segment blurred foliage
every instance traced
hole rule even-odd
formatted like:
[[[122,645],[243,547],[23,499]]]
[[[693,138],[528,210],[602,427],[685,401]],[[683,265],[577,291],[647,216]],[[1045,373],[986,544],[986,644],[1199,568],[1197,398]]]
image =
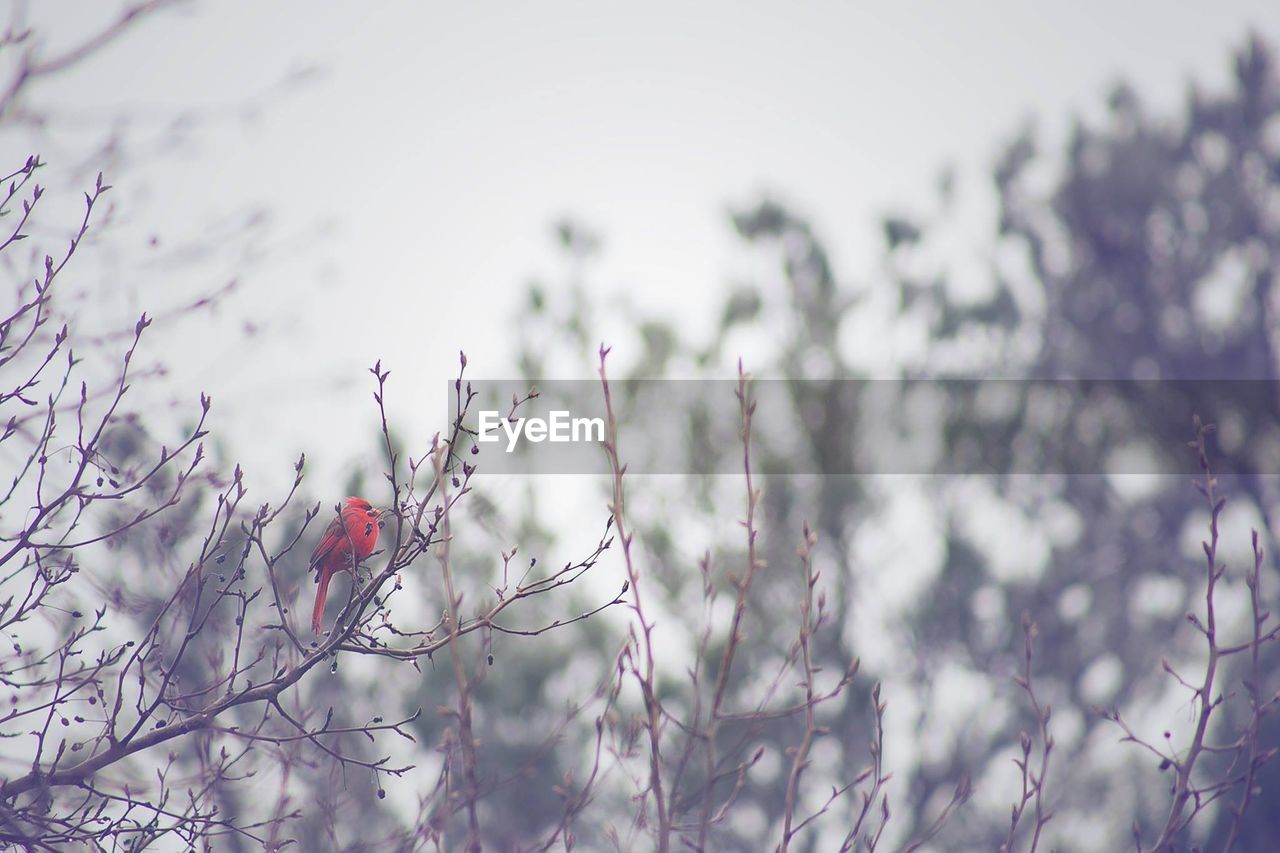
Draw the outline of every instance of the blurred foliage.
[[[1118,84],[1101,123],[1077,122],[1060,153],[1025,129],[1009,142],[991,172],[999,219],[985,253],[985,293],[958,292],[940,239],[955,225],[954,198],[967,190],[951,172],[939,180],[937,211],[917,217],[897,212],[883,219],[884,271],[862,284],[840,278],[814,226],[775,198],[735,210],[730,221],[750,251],[773,253],[778,275],[729,287],[710,337],[700,340],[675,318],[624,314],[632,339],[608,341],[620,353],[634,353],[620,372],[633,377],[724,378],[741,352],[753,372],[797,378],[885,377],[883,362],[868,362],[848,338],[874,328],[878,347],[919,340],[892,368],[899,377],[1194,379],[1276,379],[1280,296],[1275,277],[1280,241],[1280,81],[1271,49],[1255,36],[1236,52],[1234,85],[1214,95],[1192,87],[1180,116],[1151,114],[1134,91]],[[1183,618],[1204,583],[1200,566],[1184,551],[1185,530],[1203,536],[1205,509],[1184,478],[1171,477],[1135,496],[1105,476],[1023,476],[1011,451],[978,501],[965,478],[939,485],[928,497],[940,519],[941,556],[922,595],[909,609],[891,672],[871,673],[914,686],[923,731],[946,694],[936,677],[954,668],[975,676],[981,695],[942,752],[924,757],[898,785],[894,814],[915,832],[929,822],[937,798],[964,772],[982,779],[1010,761],[1019,728],[1033,723],[1008,683],[1021,641],[1017,615],[1026,611],[1041,625],[1036,674],[1061,717],[1072,708],[1082,729],[1062,736],[1054,768],[1055,843],[1066,845],[1083,820],[1102,827],[1107,848],[1127,845],[1134,819],[1148,837],[1162,820],[1167,781],[1141,751],[1116,745],[1120,734],[1098,716],[1095,672],[1114,672],[1106,706],[1145,706],[1169,695],[1160,659],[1185,657],[1194,639]],[[852,624],[869,567],[857,559],[857,537],[884,520],[894,497],[858,477],[775,478],[766,487],[768,564],[790,566],[803,519],[812,521],[824,544],[836,624]],[[593,372],[596,319],[633,308],[584,284],[601,242],[580,225],[557,225],[569,270],[565,285],[530,288],[531,311],[517,325],[527,378],[546,376],[551,365],[583,375]],[[1098,471],[1132,425],[1107,419],[1106,406],[1067,412],[1047,423],[1027,398],[996,415],[954,408],[941,426],[948,447],[960,446],[978,429],[987,445],[1028,448],[1063,446],[1070,459],[1043,459],[1045,471]],[[708,477],[676,499],[658,484],[636,523],[672,615],[691,607],[697,556],[708,546],[718,566],[742,559],[732,531],[712,542],[680,542],[672,531],[740,512],[741,497]],[[1246,472],[1227,480],[1230,499],[1257,509],[1272,554],[1277,485],[1256,472],[1276,439],[1277,410],[1274,405],[1205,415],[1235,418],[1237,441],[1220,441],[1214,451],[1224,470]],[[844,398],[796,383],[797,440],[818,470],[849,470],[855,415]],[[1013,580],[993,570],[995,544],[974,533],[973,514],[1000,505],[1048,542],[1048,559]],[[846,770],[866,762],[869,678],[863,677],[830,719]],[[1007,828],[1007,810],[969,806],[947,827],[946,849],[994,850]],[[741,694],[750,693],[754,666],[784,653],[771,630],[771,605],[752,614]],[[747,787],[744,797],[772,828],[780,820],[782,773]],[[1280,788],[1270,785],[1252,809],[1252,850],[1263,850],[1280,805]],[[685,452],[694,470],[712,470],[708,454],[741,452],[706,441],[693,410]],[[823,666],[838,670],[860,652],[850,630],[816,651]],[[783,603],[793,595],[784,572],[768,572],[758,601]],[[717,846],[749,850],[760,836],[730,823]],[[1151,612],[1142,605],[1153,584],[1172,582],[1174,604]],[[1163,423],[1158,439],[1176,450],[1191,436],[1189,422]],[[756,448],[760,468],[794,458],[794,448]],[[1071,519],[1074,535],[1045,533],[1052,517]],[[578,656],[611,652],[607,643],[573,650]]]

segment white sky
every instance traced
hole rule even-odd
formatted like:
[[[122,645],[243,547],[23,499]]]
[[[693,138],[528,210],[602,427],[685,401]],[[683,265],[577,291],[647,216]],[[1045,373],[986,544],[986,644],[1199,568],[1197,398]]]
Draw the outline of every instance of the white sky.
[[[1001,145],[1029,115],[1038,117],[1046,141],[1060,142],[1072,112],[1097,113],[1112,81],[1124,76],[1152,105],[1175,107],[1192,77],[1217,87],[1229,79],[1229,53],[1251,25],[1280,42],[1280,3],[983,3],[727,2],[370,3],[236,2],[189,4],[156,16],[95,61],[34,90],[35,102],[55,106],[73,132],[59,134],[47,180],[56,186],[58,165],[79,163],[89,136],[124,106],[135,118],[131,138],[148,140],[176,114],[187,111],[216,117],[176,153],[137,163],[112,178],[125,226],[117,265],[104,268],[104,286],[129,294],[123,315],[170,302],[235,272],[227,261],[175,276],[145,266],[147,236],[168,247],[211,233],[252,205],[270,210],[268,235],[286,246],[247,273],[236,297],[208,330],[160,338],[178,394],[206,390],[215,398],[216,425],[252,473],[289,475],[289,462],[305,449],[322,481],[368,446],[374,420],[364,369],[380,357],[393,371],[393,406],[416,444],[442,425],[442,389],[464,347],[476,377],[502,377],[511,373],[510,327],[530,276],[560,273],[547,228],[553,217],[570,213],[604,233],[606,250],[599,281],[693,327],[703,327],[739,262],[725,207],[773,190],[813,217],[844,277],[874,272],[880,212],[923,207],[943,164],[960,165],[962,185],[976,186]],[[65,43],[92,24],[99,5],[61,1],[35,3],[32,14],[53,43]],[[0,154],[15,160],[31,146],[11,129],[0,135]],[[322,72],[282,92],[279,81],[310,66]],[[237,330],[251,315],[264,333],[244,340]],[[990,233],[978,203],[973,233]],[[327,224],[322,238],[288,243]]]

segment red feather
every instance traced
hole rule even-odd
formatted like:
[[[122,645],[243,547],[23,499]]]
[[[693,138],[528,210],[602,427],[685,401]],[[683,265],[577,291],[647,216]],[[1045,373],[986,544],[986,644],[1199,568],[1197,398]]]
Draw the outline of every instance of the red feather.
[[[331,522],[311,556],[310,567],[318,572],[318,587],[312,618],[312,630],[319,635],[322,625],[329,583],[335,572],[350,571],[375,550],[380,528],[379,521],[380,511],[362,498],[351,496],[344,500],[339,515]]]

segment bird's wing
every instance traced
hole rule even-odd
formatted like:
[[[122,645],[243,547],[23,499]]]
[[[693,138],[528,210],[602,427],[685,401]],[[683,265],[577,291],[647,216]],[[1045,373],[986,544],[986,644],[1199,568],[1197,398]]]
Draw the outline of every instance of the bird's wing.
[[[340,517],[335,517],[326,530],[319,543],[311,555],[310,566],[313,570],[322,563],[325,558],[334,551],[346,537],[346,532]]]

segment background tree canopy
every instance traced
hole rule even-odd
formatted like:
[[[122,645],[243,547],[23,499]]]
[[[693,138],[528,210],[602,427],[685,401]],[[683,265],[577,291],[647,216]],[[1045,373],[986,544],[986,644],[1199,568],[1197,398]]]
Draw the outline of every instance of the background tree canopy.
[[[832,267],[816,227],[779,200],[767,198],[733,212],[730,222],[747,245],[776,255],[778,275],[737,286],[725,295],[720,326],[710,340],[683,340],[668,317],[635,321],[633,376],[722,377],[749,340],[750,368],[761,375],[820,379],[873,376],[847,338],[873,328],[882,347],[903,338],[923,343],[898,370],[901,377],[1275,380],[1277,367],[1275,254],[1280,236],[1280,85],[1271,48],[1255,36],[1235,54],[1235,86],[1225,93],[1190,90],[1181,116],[1149,114],[1135,91],[1120,83],[1109,98],[1109,120],[1100,126],[1075,125],[1061,161],[1044,153],[1030,128],[1014,137],[992,170],[1000,218],[990,241],[989,288],[979,297],[956,293],[932,237],[948,228],[953,180],[940,181],[937,211],[884,217],[885,275],[869,282],[844,281]],[[940,426],[946,448],[960,447],[977,430],[979,443],[1057,450],[1070,458],[1038,458],[1033,479],[1022,459],[994,460],[991,478],[959,477],[922,487],[908,478],[784,477],[768,480],[765,499],[769,565],[787,565],[803,519],[815,524],[830,560],[834,624],[847,627],[818,653],[829,668],[862,654],[855,623],[870,616],[895,645],[868,680],[845,696],[830,720],[846,766],[856,765],[867,750],[867,692],[873,675],[911,694],[915,735],[930,744],[898,780],[913,836],[932,818],[928,809],[966,773],[995,783],[1032,718],[1010,681],[1022,643],[1018,614],[1029,613],[1040,630],[1035,669],[1055,710],[1057,759],[1053,843],[1069,850],[1124,847],[1134,821],[1147,838],[1165,818],[1161,772],[1141,750],[1116,745],[1121,733],[1096,708],[1171,708],[1170,678],[1158,666],[1162,658],[1195,660],[1186,615],[1203,595],[1203,574],[1194,559],[1206,520],[1205,503],[1183,477],[1159,477],[1133,494],[1122,478],[1067,474],[1106,471],[1105,458],[1134,428],[1098,404],[1039,420],[1026,397],[995,417],[953,408]],[[1231,439],[1211,443],[1218,469],[1243,472],[1227,479],[1239,555],[1226,583],[1238,606],[1244,590],[1249,524],[1271,531],[1277,486],[1265,460],[1276,439],[1276,395],[1270,386],[1257,404],[1204,415],[1230,421]],[[548,288],[534,287],[520,328],[528,342],[522,364],[529,379],[541,379],[551,365],[591,362],[591,319],[610,308],[574,271],[569,300],[548,305]],[[819,470],[847,470],[857,402],[842,396],[833,410],[821,400],[794,399],[800,441]],[[673,601],[679,601],[702,542],[684,546],[670,532],[689,501],[657,500],[642,537]],[[921,506],[941,547],[927,554],[924,570],[864,558],[857,542]],[[969,807],[951,818],[945,849],[993,849],[1007,830],[1006,803],[979,796],[997,808]],[[886,570],[917,575],[920,594],[888,618],[870,601]],[[1264,849],[1276,835],[1262,794],[1240,849]],[[557,230],[572,265],[587,263],[598,242],[567,222]],[[767,626],[773,602],[787,600],[786,577],[766,577],[756,618]],[[777,822],[782,778],[753,790],[752,803]],[[1185,453],[1191,425],[1180,419],[1161,424],[1162,446]],[[688,429],[690,462],[720,449],[706,447],[694,412]],[[724,511],[705,484],[694,501],[709,515]],[[1237,605],[1231,629],[1243,637],[1249,618]],[[1229,818],[1224,807],[1212,833],[1220,846]],[[767,629],[747,630],[748,643],[767,643]],[[750,828],[727,846],[750,848]],[[1028,396],[1037,385],[1014,385]]]

